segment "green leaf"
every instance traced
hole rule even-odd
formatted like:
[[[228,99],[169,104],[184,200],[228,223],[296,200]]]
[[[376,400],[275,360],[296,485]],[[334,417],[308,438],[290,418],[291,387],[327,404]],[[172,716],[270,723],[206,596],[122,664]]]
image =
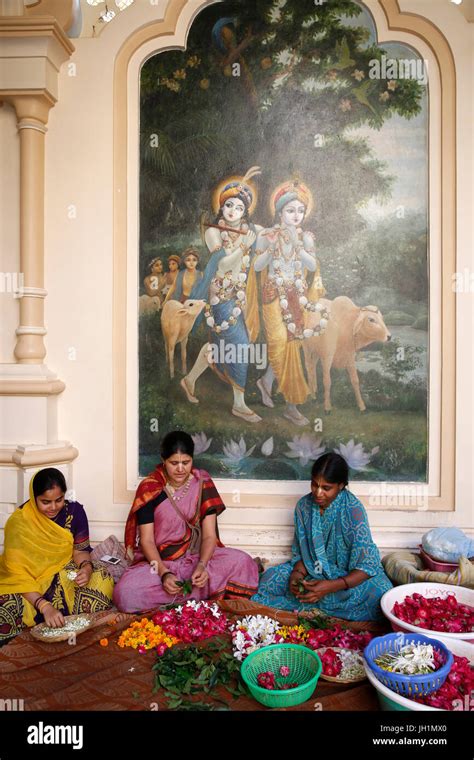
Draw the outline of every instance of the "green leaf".
[[[172,710],[178,708],[182,703],[182,699],[175,699],[173,700],[169,700],[167,704],[168,709]]]

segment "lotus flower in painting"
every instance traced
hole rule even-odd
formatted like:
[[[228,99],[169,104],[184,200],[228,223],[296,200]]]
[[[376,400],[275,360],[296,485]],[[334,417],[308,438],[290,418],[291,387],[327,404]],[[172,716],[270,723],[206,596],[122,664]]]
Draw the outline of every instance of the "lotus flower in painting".
[[[246,444],[242,435],[238,443],[232,439],[223,445],[223,452],[227,461],[231,463],[235,464],[248,457],[252,454],[255,448],[255,445],[246,450]]]
[[[352,439],[346,444],[340,444],[339,448],[334,449],[334,451],[344,457],[351,469],[361,471],[366,470],[368,465],[375,454],[379,452],[379,447],[375,447],[369,452],[365,452],[362,443],[355,444],[354,440]]]
[[[294,436],[291,442],[287,441],[290,452],[285,453],[285,456],[292,458],[298,458],[301,466],[306,466],[309,461],[313,461],[323,454],[326,450],[326,446],[321,446],[321,439],[315,439],[312,435],[306,434],[299,436]]]
[[[208,439],[204,432],[201,432],[191,436],[193,440],[194,444],[194,456],[198,456],[208,450],[211,444],[213,439],[211,438]]]

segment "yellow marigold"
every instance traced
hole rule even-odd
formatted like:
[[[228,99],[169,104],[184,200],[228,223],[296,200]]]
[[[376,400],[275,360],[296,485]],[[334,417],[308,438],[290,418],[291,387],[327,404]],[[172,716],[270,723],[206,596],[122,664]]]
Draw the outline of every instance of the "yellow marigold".
[[[139,621],[134,621],[127,630],[123,631],[118,641],[118,645],[122,648],[126,646],[131,647],[135,649],[139,648],[152,649],[164,642],[168,648],[180,642],[179,639],[167,635],[162,628],[146,618]]]

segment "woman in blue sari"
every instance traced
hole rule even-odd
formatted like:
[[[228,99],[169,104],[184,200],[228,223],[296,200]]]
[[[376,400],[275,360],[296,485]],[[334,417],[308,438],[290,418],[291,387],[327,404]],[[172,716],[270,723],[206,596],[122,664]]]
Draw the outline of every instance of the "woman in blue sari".
[[[380,606],[380,597],[393,586],[384,572],[378,550],[372,538],[366,512],[363,505],[346,487],[348,483],[348,465],[342,456],[328,452],[316,460],[312,468],[311,493],[298,500],[295,512],[295,534],[290,561],[267,570],[261,578],[258,591],[252,600],[275,608],[300,611],[317,608],[328,615],[348,620],[379,620],[383,618]]]

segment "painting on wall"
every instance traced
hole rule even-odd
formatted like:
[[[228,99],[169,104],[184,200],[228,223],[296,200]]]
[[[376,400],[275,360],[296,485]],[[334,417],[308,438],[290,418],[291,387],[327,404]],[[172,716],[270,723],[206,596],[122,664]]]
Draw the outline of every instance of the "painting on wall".
[[[145,475],[156,465],[160,438],[171,429],[184,429],[194,436],[196,462],[215,477],[266,480],[307,480],[312,461],[325,451],[337,450],[349,460],[352,480],[428,482],[429,287],[428,266],[428,80],[426,64],[412,48],[397,42],[379,43],[373,18],[364,4],[347,0],[262,0],[257,3],[231,0],[206,7],[192,23],[185,50],[167,50],[148,59],[141,69],[140,96],[139,407],[139,473]]]

